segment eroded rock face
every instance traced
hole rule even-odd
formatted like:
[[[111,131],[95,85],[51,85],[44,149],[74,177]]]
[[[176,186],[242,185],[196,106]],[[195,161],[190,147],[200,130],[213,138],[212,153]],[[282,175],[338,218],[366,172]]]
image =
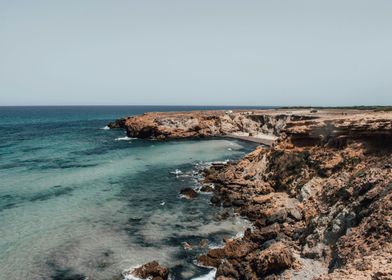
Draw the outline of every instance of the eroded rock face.
[[[306,277],[325,279],[392,279],[392,113],[357,112],[319,111],[311,118],[298,112],[280,114],[276,112],[233,115],[222,112],[218,114],[197,114],[192,118],[188,115],[178,114],[167,119],[168,115],[147,115],[140,125],[140,119],[127,120],[123,123],[139,133],[149,119],[155,128],[154,137],[175,138],[210,136],[235,132],[260,133],[278,134],[279,138],[271,148],[260,147],[237,162],[232,162],[205,170],[204,185],[214,185],[211,201],[216,206],[233,207],[235,211],[253,222],[253,227],[246,230],[243,237],[235,240],[227,240],[223,248],[213,249],[198,258],[199,264],[217,268],[217,279],[279,279],[283,277],[300,280]]]
[[[277,136],[285,126],[287,121],[293,117],[290,115],[277,113],[269,114],[263,114],[263,111],[237,111],[228,113],[223,111],[195,111],[191,112],[147,113],[140,116],[130,117],[121,119],[109,124],[109,128],[124,128],[127,132],[128,136],[131,137],[165,140],[165,139],[186,138],[197,138],[229,135],[248,136],[256,137],[263,135]],[[303,118],[312,118],[310,117],[303,116]]]
[[[324,263],[331,270],[319,271],[320,279],[387,279],[392,276],[388,265],[392,265],[392,236],[392,170],[390,165],[392,150],[388,143],[392,143],[391,128],[384,118],[379,121],[372,119],[368,123],[362,119],[357,123],[353,121],[338,122],[339,133],[334,132],[328,135],[328,141],[323,140],[326,135],[316,137],[315,130],[303,125],[301,121],[296,129],[293,123],[284,132],[280,139],[271,149],[259,148],[235,164],[228,164],[218,171],[210,172],[206,178],[206,183],[220,184],[222,187],[214,191],[216,200],[227,203],[236,208],[239,213],[254,221],[254,228],[246,231],[242,241],[251,244],[258,244],[257,249],[248,252],[247,257],[236,259],[241,263],[245,261],[251,266],[236,266],[232,259],[226,256],[221,261],[228,260],[241,277],[257,277],[266,277],[288,271],[303,260],[310,259]],[[378,141],[378,134],[384,134],[384,141],[377,149],[374,143]],[[335,145],[334,137],[345,137],[344,144]],[[240,198],[245,203],[237,206],[233,202]],[[300,134],[302,141],[297,145],[296,133]],[[305,141],[307,133],[310,137],[309,142]],[[295,250],[295,254],[284,249]],[[369,133],[365,133],[365,128],[369,128]],[[344,123],[350,124],[342,129]],[[352,133],[354,128],[359,134]]]

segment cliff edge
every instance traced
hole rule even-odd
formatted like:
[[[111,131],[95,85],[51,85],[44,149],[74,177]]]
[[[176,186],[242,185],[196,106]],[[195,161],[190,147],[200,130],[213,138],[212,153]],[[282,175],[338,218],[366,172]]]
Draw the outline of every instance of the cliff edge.
[[[126,128],[129,137],[152,138],[162,139],[238,135],[257,137],[273,136],[277,138],[269,147],[261,146],[237,162],[230,162],[225,165],[213,166],[204,171],[204,184],[213,186],[212,204],[221,207],[233,207],[235,211],[253,222],[253,226],[246,230],[242,238],[226,240],[223,248],[212,249],[198,258],[199,264],[217,268],[216,279],[392,279],[392,113],[348,110],[294,111],[276,110],[227,112],[219,111],[176,113],[150,113],[117,121],[110,126]]]

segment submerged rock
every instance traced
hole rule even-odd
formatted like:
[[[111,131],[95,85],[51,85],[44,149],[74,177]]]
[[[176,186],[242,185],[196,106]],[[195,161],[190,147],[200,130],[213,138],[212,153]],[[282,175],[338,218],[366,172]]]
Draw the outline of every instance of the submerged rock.
[[[182,190],[181,188],[180,194],[183,195],[189,199],[197,198],[198,194],[193,188],[183,188]]]

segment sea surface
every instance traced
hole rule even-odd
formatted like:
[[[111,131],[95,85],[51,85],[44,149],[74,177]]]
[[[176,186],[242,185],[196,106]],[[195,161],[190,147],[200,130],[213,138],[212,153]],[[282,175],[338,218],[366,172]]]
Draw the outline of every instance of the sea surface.
[[[194,261],[202,249],[184,250],[182,243],[198,244],[202,239],[208,239],[210,246],[221,246],[223,237],[230,237],[243,230],[246,222],[237,217],[222,219],[225,210],[209,205],[210,194],[200,194],[197,199],[189,200],[179,197],[180,188],[198,186],[194,172],[209,162],[238,159],[255,148],[253,144],[227,139],[191,140],[161,142],[126,138],[123,130],[109,130],[105,128],[107,123],[123,116],[134,115],[150,111],[186,111],[200,109],[228,109],[224,107],[209,107],[107,106],[79,107],[0,107],[0,279],[14,280],[29,279],[117,279],[123,270],[155,260],[172,268],[172,279],[190,279],[208,274],[211,270],[196,266]],[[169,172],[181,170],[183,174],[176,176]]]

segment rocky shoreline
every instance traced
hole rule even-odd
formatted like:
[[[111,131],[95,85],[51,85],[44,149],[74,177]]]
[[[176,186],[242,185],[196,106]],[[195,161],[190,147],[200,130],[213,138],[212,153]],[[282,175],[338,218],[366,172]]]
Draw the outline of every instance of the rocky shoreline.
[[[217,269],[215,279],[392,279],[392,113],[350,110],[322,110],[318,111],[300,110],[242,110],[238,111],[203,111],[176,113],[148,113],[141,116],[125,118],[109,124],[109,128],[125,128],[129,137],[165,140],[169,139],[214,137],[233,135],[260,138],[271,136],[278,138],[270,147],[261,146],[237,162],[212,166],[204,171],[204,185],[214,184],[211,202],[218,207],[233,207],[235,211],[251,221],[254,225],[245,231],[243,238],[226,240],[223,248],[212,249],[197,259],[199,264]],[[163,274],[146,276],[155,279],[167,279],[167,272],[155,263],[152,267],[158,267]]]

